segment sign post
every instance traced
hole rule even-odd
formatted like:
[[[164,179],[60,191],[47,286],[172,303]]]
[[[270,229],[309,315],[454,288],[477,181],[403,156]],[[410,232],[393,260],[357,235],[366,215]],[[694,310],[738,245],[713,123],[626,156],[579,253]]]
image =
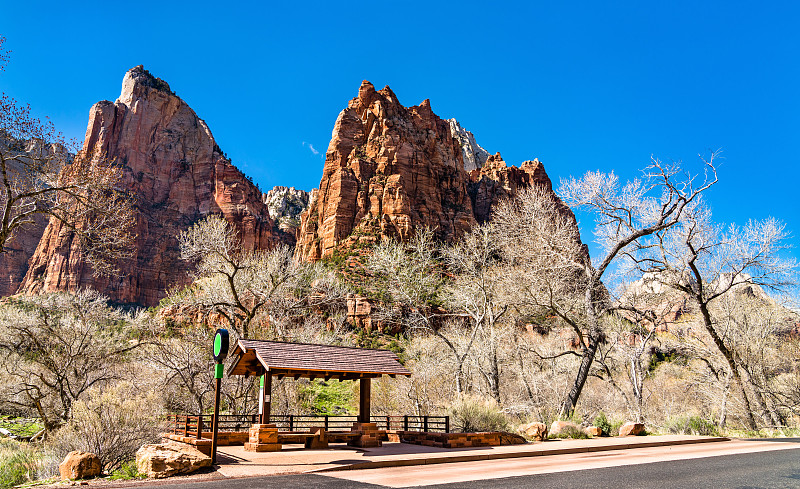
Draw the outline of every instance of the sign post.
[[[217,439],[219,422],[218,423],[221,386],[221,382],[224,370],[224,361],[227,356],[229,348],[229,335],[227,329],[218,329],[215,334],[212,353],[216,363],[214,371],[215,385],[215,392],[214,413],[212,423],[212,440],[211,453],[212,465],[216,464]]]

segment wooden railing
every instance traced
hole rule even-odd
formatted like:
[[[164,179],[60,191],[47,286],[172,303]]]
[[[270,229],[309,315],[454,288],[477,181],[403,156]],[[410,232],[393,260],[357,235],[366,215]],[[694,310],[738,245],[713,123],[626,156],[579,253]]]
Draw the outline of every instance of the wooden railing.
[[[377,424],[379,429],[398,431],[444,432],[448,433],[450,430],[449,416],[407,416],[371,416],[371,421]]]
[[[313,427],[324,427],[326,431],[350,431],[353,423],[357,422],[358,416],[289,415],[270,415],[270,422],[276,424],[278,428],[287,431],[303,431]],[[380,416],[374,415],[370,419],[381,430],[402,431],[449,432],[449,416]],[[213,415],[209,414],[190,415],[186,414],[171,414],[167,416],[167,425],[172,433],[188,437],[202,438],[202,433],[212,431]],[[247,431],[251,425],[258,423],[260,415],[219,415],[219,431]]]

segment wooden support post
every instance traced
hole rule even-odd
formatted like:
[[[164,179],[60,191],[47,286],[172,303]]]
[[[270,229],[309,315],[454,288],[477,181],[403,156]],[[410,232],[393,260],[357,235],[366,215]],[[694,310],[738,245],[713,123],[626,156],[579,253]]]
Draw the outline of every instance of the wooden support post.
[[[371,390],[371,378],[360,378],[360,395],[359,418],[359,422],[364,423],[370,423],[370,412]]]
[[[223,374],[223,369],[224,367],[222,363],[218,363],[215,367],[215,391],[214,412],[212,420],[212,438],[211,453],[212,465],[216,464],[216,456],[218,441],[219,414],[220,404],[221,383]]]
[[[272,376],[270,372],[266,371],[264,375],[264,380],[262,385],[263,399],[262,409],[261,416],[261,424],[270,424],[271,393],[272,381]]]

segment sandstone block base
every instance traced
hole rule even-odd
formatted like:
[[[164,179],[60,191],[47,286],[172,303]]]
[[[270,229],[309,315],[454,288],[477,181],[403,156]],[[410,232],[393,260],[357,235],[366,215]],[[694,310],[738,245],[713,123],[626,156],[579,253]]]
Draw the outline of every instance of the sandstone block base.
[[[282,445],[277,443],[273,444],[265,444],[245,442],[244,447],[245,451],[258,452],[274,452],[281,451]]]
[[[376,423],[360,423],[358,422],[353,424],[352,430],[359,433],[361,435],[348,442],[349,446],[364,448],[377,447],[381,447],[382,443],[381,439],[384,431],[378,430]]]
[[[261,452],[265,452],[280,451],[282,446],[279,442],[278,437],[278,427],[274,424],[254,424],[249,430],[249,435],[248,442],[244,442],[244,449],[248,451]]]

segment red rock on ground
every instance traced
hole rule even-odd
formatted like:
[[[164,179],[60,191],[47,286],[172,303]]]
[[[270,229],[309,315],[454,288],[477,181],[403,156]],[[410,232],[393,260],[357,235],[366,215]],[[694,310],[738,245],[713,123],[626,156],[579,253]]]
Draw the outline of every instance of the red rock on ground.
[[[636,436],[641,435],[645,433],[645,428],[644,424],[638,423],[629,422],[621,426],[619,430],[619,436]]]
[[[73,451],[68,453],[64,460],[59,466],[59,471],[61,480],[70,480],[83,479],[100,475],[102,468],[99,457],[93,453],[78,451]]]

